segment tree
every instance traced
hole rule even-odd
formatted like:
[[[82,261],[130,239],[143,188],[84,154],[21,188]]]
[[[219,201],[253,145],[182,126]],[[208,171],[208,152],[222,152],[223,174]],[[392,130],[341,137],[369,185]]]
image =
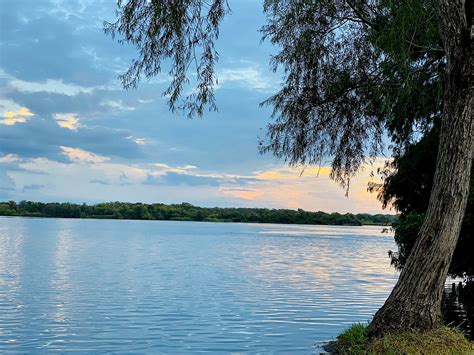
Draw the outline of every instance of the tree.
[[[368,329],[373,335],[402,328],[430,329],[442,323],[441,306],[443,289],[453,253],[457,243],[467,201],[474,144],[474,123],[472,112],[471,56],[473,39],[470,34],[472,23],[471,3],[462,1],[440,0],[434,3],[443,44],[447,59],[440,139],[433,185],[425,218],[418,238],[396,285],[384,305],[375,315]]]
[[[273,121],[268,127],[267,140],[260,143],[262,152],[270,152],[294,165],[320,164],[329,157],[332,162],[332,177],[347,189],[351,178],[367,160],[381,154],[383,129],[388,129],[398,150],[403,150],[413,139],[417,126],[427,131],[436,117],[441,118],[441,135],[433,187],[425,220],[419,237],[396,286],[384,306],[377,312],[370,326],[370,333],[377,334],[396,329],[416,328],[425,329],[436,326],[441,320],[441,295],[448,268],[458,236],[467,196],[474,138],[474,126],[472,117],[471,58],[472,1],[452,0],[375,0],[371,1],[333,0],[302,1],[266,0],[263,7],[269,22],[262,28],[263,36],[279,47],[281,51],[270,60],[274,70],[283,69],[286,78],[281,90],[263,103],[274,106]],[[217,81],[213,69],[218,57],[214,47],[220,23],[229,10],[224,0],[130,0],[124,4],[119,0],[116,22],[104,24],[106,32],[136,46],[140,56],[121,78],[125,88],[136,86],[142,75],[149,77],[159,75],[163,62],[171,60],[171,84],[165,92],[171,109],[182,108],[190,116],[203,114],[205,106],[215,110],[213,86]],[[189,84],[188,71],[193,64],[196,74],[195,91],[178,104],[184,85]]]

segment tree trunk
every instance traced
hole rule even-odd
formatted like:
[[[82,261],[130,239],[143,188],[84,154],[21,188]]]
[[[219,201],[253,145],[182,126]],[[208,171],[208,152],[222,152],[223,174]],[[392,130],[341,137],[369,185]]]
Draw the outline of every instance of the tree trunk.
[[[457,243],[467,201],[474,144],[474,124],[472,108],[473,102],[472,66],[473,34],[471,33],[473,0],[436,0],[434,5],[438,16],[440,31],[447,57],[443,114],[436,170],[427,213],[419,236],[396,285],[384,305],[375,315],[369,327],[369,334],[374,336],[392,331],[412,329],[427,330],[440,325],[442,321],[441,302],[444,286],[452,256]]]

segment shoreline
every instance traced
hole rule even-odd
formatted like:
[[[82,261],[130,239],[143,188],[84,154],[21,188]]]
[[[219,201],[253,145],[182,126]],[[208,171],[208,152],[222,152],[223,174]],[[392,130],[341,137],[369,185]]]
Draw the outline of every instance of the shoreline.
[[[65,217],[43,216],[12,215],[0,215],[0,218],[13,218],[36,219],[56,219],[79,220],[93,220],[116,221],[136,221],[159,222],[185,222],[208,223],[237,224],[247,224],[270,225],[314,226],[348,227],[382,227],[389,228],[393,225],[379,224],[363,224],[359,225],[343,224],[321,224],[299,223],[282,223],[260,222],[227,221],[219,220],[214,221],[210,220],[195,220],[173,219],[141,219],[119,218],[83,217]]]

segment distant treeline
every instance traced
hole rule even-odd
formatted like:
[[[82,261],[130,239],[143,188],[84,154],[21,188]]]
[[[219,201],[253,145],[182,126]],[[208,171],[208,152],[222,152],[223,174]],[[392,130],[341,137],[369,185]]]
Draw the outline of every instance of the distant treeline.
[[[224,222],[272,223],[285,224],[309,224],[332,225],[390,225],[397,220],[397,216],[378,214],[374,215],[366,214],[347,214],[316,212],[308,212],[300,209],[296,210],[255,208],[212,208],[198,207],[188,203],[167,205],[161,204],[126,203],[120,202],[101,203],[95,205],[64,203],[46,203],[26,201],[18,202],[11,201],[7,202],[0,202],[0,215],[5,216],[72,218],[119,219],[154,220],[195,221]]]

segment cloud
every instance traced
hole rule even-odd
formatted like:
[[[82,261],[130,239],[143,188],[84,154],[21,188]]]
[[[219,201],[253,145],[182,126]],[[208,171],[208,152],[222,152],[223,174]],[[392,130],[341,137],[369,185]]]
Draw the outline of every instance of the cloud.
[[[77,114],[71,113],[57,113],[52,115],[55,120],[60,127],[72,130],[77,130],[79,126],[79,119],[77,118]]]
[[[145,138],[137,138],[133,139],[134,142],[139,145],[144,145],[148,143],[148,140]]]
[[[218,187],[221,195],[244,201],[251,206],[260,206],[295,209],[300,208],[311,211],[320,210],[331,212],[335,211],[345,213],[350,211],[357,212],[380,213],[380,204],[377,200],[375,194],[367,193],[367,183],[371,178],[371,171],[375,171],[378,167],[383,165],[383,159],[379,159],[371,164],[366,164],[352,181],[349,197],[345,197],[344,190],[329,177],[331,170],[330,166],[316,167],[309,167],[304,170],[285,166],[277,167],[262,171],[257,171],[248,176],[242,177],[245,184],[238,184],[234,187],[224,182]]]
[[[135,110],[137,108],[133,106],[128,106],[124,104],[123,100],[106,100],[101,103],[101,106],[107,107],[111,108],[114,112],[131,111]]]
[[[152,165],[157,168],[164,172],[171,172],[176,173],[187,174],[189,170],[196,169],[198,168],[196,166],[187,164],[187,165],[173,167],[167,164],[161,163],[153,163]]]
[[[17,111],[21,109],[22,107],[14,101],[10,99],[4,98],[0,98],[0,111],[3,113],[9,111]]]
[[[170,203],[184,201],[204,205],[215,204],[233,206],[303,209],[311,211],[342,212],[380,212],[380,204],[376,199],[374,194],[367,193],[367,179],[371,169],[367,169],[352,181],[349,198],[345,198],[344,191],[327,176],[301,175],[299,170],[294,169],[293,174],[295,178],[289,178],[291,169],[284,167],[274,167],[271,171],[286,171],[281,180],[276,179],[274,174],[263,175],[261,172],[245,176],[202,171],[189,164],[179,166],[189,168],[183,172],[175,172],[176,167],[163,163],[157,163],[159,168],[149,164],[135,165],[115,163],[105,157],[80,149],[62,146],[62,150],[69,163],[62,163],[44,158],[22,159],[18,162],[15,156],[5,156],[1,158],[7,164],[19,164],[19,169],[10,172],[6,180],[9,186],[4,187],[3,192],[15,193],[18,198],[32,198],[39,196],[53,198],[52,190],[67,199],[75,201],[87,196],[109,200],[142,201],[154,202],[158,201]],[[37,189],[27,189],[27,194],[22,196],[24,190],[15,190],[15,186],[37,185]],[[267,179],[257,178],[258,175],[271,177]],[[97,185],[102,185],[105,189],[97,189]],[[55,174],[40,175],[51,171]],[[72,184],[75,189],[69,189]]]
[[[128,138],[131,132],[127,130],[115,129],[97,126],[82,126],[76,123],[76,129],[65,129],[59,126],[57,120],[52,118],[47,119],[39,117],[27,122],[20,122],[10,126],[6,126],[0,130],[0,154],[14,154],[26,158],[45,157],[54,160],[61,161],[65,161],[63,151],[59,146],[73,147],[94,153],[94,154],[111,157],[134,158],[139,158],[145,156],[145,152],[142,146],[136,144]]]
[[[40,92],[61,94],[68,96],[75,96],[81,93],[91,93],[94,88],[90,87],[85,87],[78,85],[72,84],[68,84],[64,83],[62,79],[57,80],[53,79],[49,79],[41,82],[28,81],[16,79],[8,80],[8,85],[14,89],[21,92],[30,93],[36,93]]]
[[[115,78],[112,70],[106,66],[96,67],[93,58],[80,50],[88,43],[95,42],[95,47],[104,46],[102,50],[114,52],[114,43],[104,36],[97,36],[100,31],[100,19],[97,14],[99,6],[94,6],[95,2],[89,4],[88,8],[93,14],[82,18],[75,15],[66,19],[51,11],[52,3],[43,1],[8,1],[2,3],[2,14],[9,14],[2,17],[1,29],[2,33],[1,49],[2,55],[2,68],[9,73],[15,73],[19,80],[43,83],[49,81],[50,87],[56,90],[69,91],[72,87],[62,87],[61,84],[87,87]],[[37,90],[38,87],[27,86],[27,90]],[[23,82],[17,84],[23,89]],[[82,31],[77,31],[78,27]]]
[[[144,185],[162,185],[162,183],[161,176],[151,175],[153,174],[147,174],[145,179],[143,182]]]
[[[13,154],[7,154],[7,155],[0,157],[0,164],[9,163],[11,163],[19,161],[20,159],[17,155]]]
[[[228,83],[236,83],[247,88],[251,89],[265,92],[269,91],[273,91],[278,85],[268,77],[264,76],[258,66],[254,65],[255,66],[251,66],[236,68],[227,68],[220,71],[217,75],[219,81],[219,85],[225,86]]]
[[[196,186],[219,186],[224,184],[227,185],[245,185],[259,180],[260,179],[250,176],[242,176],[229,174],[215,173],[208,173],[196,172],[197,168],[196,166],[188,164],[174,167],[164,163],[155,163],[151,165],[158,169],[155,173],[149,174],[143,184],[154,185],[164,185],[175,186],[179,185]]]
[[[292,180],[299,179],[304,176],[310,176],[314,177],[323,176],[329,176],[332,170],[330,166],[326,166],[316,167],[311,167],[299,168],[283,167],[276,169],[271,170],[259,171],[255,172],[257,178],[263,180]]]
[[[261,196],[265,194],[265,192],[261,190],[243,189],[237,189],[239,188],[232,189],[228,188],[226,189],[222,189],[221,192],[225,195],[231,196],[239,199],[250,200],[254,200]]]
[[[105,185],[111,185],[111,183],[105,180],[97,179],[92,179],[94,180],[90,180],[90,183]]]
[[[31,185],[27,185],[23,186],[23,192],[25,192],[29,190],[38,190],[43,188],[47,186],[46,185],[40,184],[29,184]]]
[[[29,109],[25,107],[21,107],[18,111],[7,111],[3,113],[3,117],[0,121],[1,124],[7,125],[9,126],[14,125],[17,123],[23,123],[30,119],[34,115]]]
[[[219,186],[221,179],[211,176],[200,175],[182,174],[173,172],[169,172],[161,177],[166,185],[178,185],[199,186]]]
[[[85,163],[101,163],[111,159],[111,158],[98,155],[81,149],[69,147],[61,146],[60,147],[70,160],[74,162]]]
[[[0,169],[0,193],[4,193],[8,192],[16,190],[15,189],[15,183],[14,181],[6,171],[2,169],[1,171]]]
[[[160,175],[148,174],[146,178],[143,182],[143,184],[148,185],[158,185],[177,186],[184,185],[197,187],[198,186],[219,186],[220,182],[220,179],[210,176],[195,175],[189,174],[185,174],[169,171],[164,174]]]

